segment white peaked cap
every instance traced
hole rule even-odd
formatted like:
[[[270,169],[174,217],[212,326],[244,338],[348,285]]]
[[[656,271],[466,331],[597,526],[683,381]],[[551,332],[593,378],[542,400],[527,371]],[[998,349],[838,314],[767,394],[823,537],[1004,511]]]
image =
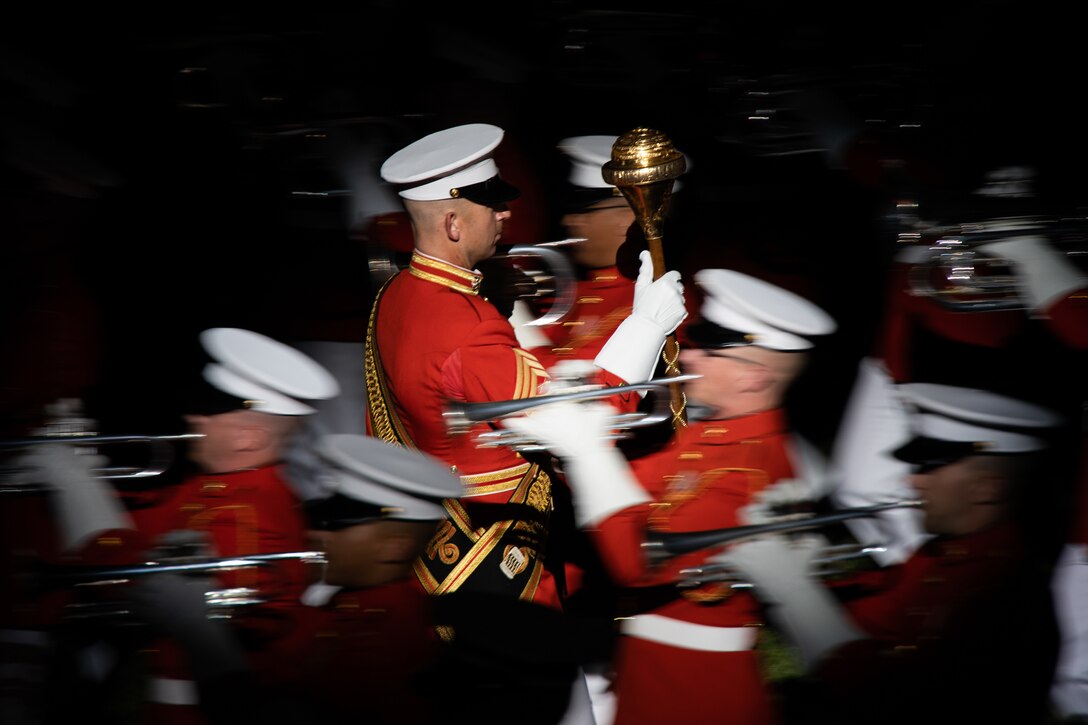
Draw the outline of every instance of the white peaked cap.
[[[1027,434],[1032,430],[1051,428],[1061,424],[1062,419],[1056,412],[1028,402],[983,390],[930,383],[906,383],[898,386],[899,393],[907,404],[915,409],[913,420],[913,432],[918,437],[953,443],[971,443],[979,453],[1024,453],[1043,449],[1047,445],[1043,439]]]
[[[702,319],[720,327],[740,333],[748,337],[748,344],[776,350],[789,351],[809,349],[814,344],[806,337],[833,333],[837,327],[835,321],[821,308],[792,292],[765,281],[737,271],[725,269],[704,269],[694,275],[695,282],[706,292],[700,314]]]
[[[331,492],[366,503],[393,510],[392,518],[415,520],[439,520],[447,516],[441,500],[461,497],[464,492],[462,481],[447,465],[424,453],[360,434],[331,434],[320,437],[316,448],[319,455],[333,465]]]
[[[261,334],[245,329],[220,327],[204,330],[199,336],[205,351],[215,360],[204,367],[203,378],[218,390],[245,401],[245,408],[264,413],[295,416],[311,414],[316,410],[305,401],[329,399],[339,394],[341,387],[326,369],[297,349]]]
[[[460,189],[491,180],[500,174],[492,155],[504,137],[504,130],[491,124],[475,123],[448,128],[428,135],[397,151],[383,163],[380,172],[384,180],[400,187],[398,194],[405,199],[423,201],[458,198]]]

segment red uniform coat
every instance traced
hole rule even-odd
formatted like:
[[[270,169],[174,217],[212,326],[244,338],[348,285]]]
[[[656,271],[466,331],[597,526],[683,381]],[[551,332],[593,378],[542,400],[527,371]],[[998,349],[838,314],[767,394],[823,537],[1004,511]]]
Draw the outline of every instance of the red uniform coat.
[[[311,722],[330,716],[344,716],[393,723],[428,723],[424,686],[428,668],[434,664],[442,645],[432,625],[432,599],[410,579],[381,586],[356,590],[341,590],[322,606],[304,608],[302,624],[294,638],[294,649],[298,652],[286,686],[278,694],[295,703],[302,703],[312,714],[306,721]]]
[[[443,413],[450,401],[474,402],[518,399],[534,396],[548,375],[534,355],[518,347],[511,323],[478,294],[482,275],[416,253],[408,269],[395,275],[377,300],[367,353],[384,376],[385,393],[381,399],[411,445],[450,464],[462,477],[467,493],[462,500],[445,502],[449,517],[416,565],[417,576],[428,593],[444,594],[466,586],[506,592],[519,598],[559,607],[560,593],[552,574],[544,568],[547,540],[547,521],[552,505],[551,480],[546,473],[506,447],[478,448],[475,434],[489,426],[485,422],[464,435],[449,435]],[[384,412],[375,410],[373,394],[367,418],[368,434],[395,441],[383,427]],[[480,504],[512,504],[518,514],[485,521]]]
[[[967,537],[931,539],[902,565],[877,573],[885,580],[875,592],[846,603],[853,620],[870,638],[845,644],[825,658],[814,674],[829,690],[828,722],[871,722],[877,707],[885,722],[964,722],[963,718],[1015,722],[1043,722],[1050,680],[1057,653],[1057,632],[1044,569],[1030,564],[1025,543],[1012,525],[1002,525]],[[799,721],[808,723],[802,710]]]
[[[757,603],[748,593],[730,590],[726,584],[714,584],[690,591],[676,588],[678,570],[704,562],[706,550],[678,556],[657,567],[649,565],[641,548],[647,527],[672,533],[738,526],[737,512],[761,488],[793,474],[787,449],[788,437],[783,411],[774,410],[734,419],[696,422],[680,430],[666,449],[633,462],[638,479],[655,501],[626,509],[606,519],[591,534],[609,571],[620,585],[627,586],[632,614],[651,614],[711,628],[755,628],[762,624]],[[725,722],[765,723],[774,721],[770,698],[764,686],[753,645],[755,637],[736,651],[704,651],[627,636],[621,638],[616,659],[617,723],[701,722],[712,716]]]
[[[577,281],[574,304],[569,312],[557,324],[540,328],[552,343],[550,348],[534,348],[533,352],[549,368],[557,362],[566,359],[593,360],[619,325],[631,312],[634,290],[634,282],[621,274],[616,266],[587,270],[585,278]]]
[[[229,557],[269,553],[305,551],[307,525],[296,495],[282,477],[278,465],[237,472],[194,476],[181,483],[157,506],[132,512],[144,549],[163,533],[181,528],[207,532],[212,546],[211,557]],[[305,586],[304,566],[296,560],[283,560],[270,567],[251,568],[215,575],[216,587],[252,587],[266,603],[238,608],[231,620],[246,649],[258,679],[278,679],[288,657],[283,647],[298,625],[302,607],[298,601]],[[172,641],[157,642],[150,659],[150,677],[189,681],[183,651]],[[159,703],[151,705],[150,722],[201,722],[201,718],[195,707]]]

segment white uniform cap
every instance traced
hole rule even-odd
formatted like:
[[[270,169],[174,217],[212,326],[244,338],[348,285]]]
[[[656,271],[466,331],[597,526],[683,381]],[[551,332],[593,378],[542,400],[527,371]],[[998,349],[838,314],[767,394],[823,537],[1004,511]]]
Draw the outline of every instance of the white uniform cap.
[[[333,466],[331,493],[385,509],[384,515],[391,518],[415,520],[438,520],[446,517],[442,501],[448,498],[459,498],[465,493],[460,477],[453,473],[449,466],[426,454],[368,436],[356,434],[331,434],[320,437],[316,447],[316,452]]]
[[[835,321],[819,307],[790,291],[746,274],[726,269],[705,269],[694,274],[695,281],[705,292],[701,313],[701,322],[690,326],[687,333],[692,340],[708,347],[724,347],[751,345],[785,351],[810,349],[814,344],[806,337],[833,333],[837,327]]]
[[[380,172],[384,180],[399,187],[398,194],[405,199],[423,201],[447,199],[463,197],[482,203],[512,200],[518,196],[517,189],[499,178],[499,171],[492,154],[504,137],[504,130],[491,124],[476,123],[458,126],[430,134],[397,151],[383,163]]]
[[[255,332],[236,328],[211,328],[200,333],[200,340],[205,350],[216,361],[204,366],[203,378],[216,389],[243,401],[240,407],[264,413],[295,416],[311,414],[316,410],[304,401],[328,399],[340,394],[339,384],[327,370],[297,349]]]
[[[612,148],[618,138],[616,135],[586,135],[563,139],[557,145],[558,149],[570,159],[571,167],[567,182],[574,186],[590,189],[617,189],[604,180],[602,170],[604,165],[611,161]],[[681,187],[680,180],[675,180],[672,191],[677,192]],[[686,170],[691,169],[690,160],[685,155]]]
[[[957,450],[960,456],[972,454],[1014,454],[1043,450],[1047,445],[1045,440],[1028,434],[1032,430],[1056,427],[1063,421],[1058,414],[1044,407],[984,390],[929,383],[906,383],[898,386],[899,393],[905,402],[915,410],[911,420],[915,438],[895,451],[896,457],[913,462],[940,460],[944,451],[954,454],[948,457],[954,461]]]

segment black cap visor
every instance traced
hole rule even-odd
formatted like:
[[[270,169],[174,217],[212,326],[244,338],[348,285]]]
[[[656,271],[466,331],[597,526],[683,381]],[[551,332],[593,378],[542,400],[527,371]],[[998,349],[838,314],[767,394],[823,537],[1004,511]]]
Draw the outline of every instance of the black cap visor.
[[[245,400],[216,388],[203,380],[194,383],[179,393],[180,398],[178,404],[183,414],[210,416],[247,409],[247,404]]]
[[[488,205],[503,203],[517,199],[520,195],[520,191],[514,186],[503,180],[497,175],[485,181],[452,189],[450,195],[459,198],[464,198],[479,204]]]
[[[616,187],[599,188],[571,187],[567,189],[563,195],[563,208],[566,213],[592,212],[597,210],[589,207],[604,201],[613,199],[624,200],[623,196]]]
[[[337,493],[325,498],[309,500],[304,505],[304,510],[312,530],[337,531],[357,525],[389,517],[387,507],[362,501]]]
[[[684,336],[691,346],[706,349],[727,348],[753,345],[753,338],[749,334],[719,326],[706,320],[702,320],[686,327],[684,331]]]
[[[893,451],[892,455],[899,460],[930,470],[954,463],[969,456],[978,454],[982,452],[974,442],[948,441],[920,436],[915,438]]]

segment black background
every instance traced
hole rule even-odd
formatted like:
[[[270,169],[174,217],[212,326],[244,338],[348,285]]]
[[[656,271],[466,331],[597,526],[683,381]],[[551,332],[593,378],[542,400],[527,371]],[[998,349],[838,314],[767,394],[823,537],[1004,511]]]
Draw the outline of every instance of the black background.
[[[888,5],[692,2],[646,7],[564,2],[427,9],[408,3],[359,3],[344,11],[181,12],[24,11],[5,26],[0,47],[3,139],[4,321],[10,343],[4,375],[8,427],[18,432],[34,420],[36,407],[62,394],[83,396],[104,429],[167,430],[179,425],[170,392],[200,364],[195,333],[212,325],[236,325],[290,337],[293,322],[318,313],[363,320],[369,299],[366,250],[349,237],[342,197],[297,197],[292,190],[329,188],[330,150],[298,129],[380,125],[389,152],[432,129],[472,120],[500,122],[546,190],[561,177],[554,142],[570,134],[623,132],[640,125],[661,129],[695,162],[666,243],[671,265],[685,271],[725,264],[753,267],[819,301],[840,321],[840,331],[817,359],[799,418],[821,439],[834,429],[859,356],[868,351],[879,319],[884,269],[895,242],[888,218],[899,188],[885,179],[875,184],[829,164],[807,122],[785,110],[776,115],[773,135],[751,124],[752,90],[780,90],[815,89],[825,93],[883,143],[936,170],[926,193],[953,196],[977,185],[985,171],[1004,164],[1033,165],[1046,196],[1074,208],[1084,195],[1083,42],[1072,16],[1039,3],[977,2]],[[539,233],[556,233],[547,193],[527,201],[547,224]]]

